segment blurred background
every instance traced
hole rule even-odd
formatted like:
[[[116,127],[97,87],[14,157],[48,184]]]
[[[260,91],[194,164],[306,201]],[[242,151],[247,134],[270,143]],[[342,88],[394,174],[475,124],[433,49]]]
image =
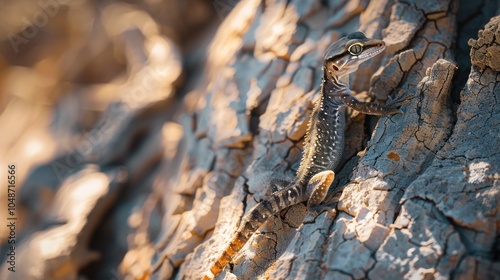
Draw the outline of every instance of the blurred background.
[[[38,263],[26,261],[24,254],[29,254],[29,259],[51,259],[59,276],[72,271],[74,264],[86,264],[100,257],[75,247],[82,239],[102,249],[103,244],[113,244],[107,258],[113,268],[107,268],[95,263],[84,270],[81,277],[108,279],[120,276],[116,270],[127,249],[127,222],[139,228],[142,220],[133,214],[134,206],[144,204],[154,183],[151,174],[159,169],[176,170],[158,163],[178,155],[178,143],[183,131],[176,122],[171,122],[185,105],[181,100],[198,85],[205,63],[205,53],[217,27],[238,1],[176,0],[119,1],[65,0],[1,0],[0,5],[0,167],[2,178],[7,175],[7,165],[16,165],[15,188],[16,204],[10,213],[4,203],[8,197],[7,180],[0,180],[0,218],[2,225],[0,232],[2,274],[8,269],[5,263],[9,245],[7,241],[16,237],[17,271]],[[115,215],[117,223],[108,227],[123,227],[122,240],[91,239],[91,231],[101,230],[99,236],[106,236],[106,225],[99,224],[103,215]],[[108,208],[117,196],[121,196],[122,209],[110,214]],[[9,216],[16,218],[15,236],[3,225]],[[50,232],[54,227],[70,220],[75,220],[71,229]],[[41,278],[49,278],[54,269],[40,268],[38,272]],[[14,279],[25,279],[22,272],[8,275]],[[67,192],[55,192],[61,184],[69,187]],[[46,236],[28,236],[43,229]],[[101,193],[91,192],[102,185]],[[50,244],[43,245],[43,240],[51,240]],[[141,255],[148,264],[148,255]],[[69,176],[78,179],[67,182]],[[66,255],[71,261],[61,260]],[[102,210],[94,206],[103,204]],[[151,228],[159,230],[160,224]]]

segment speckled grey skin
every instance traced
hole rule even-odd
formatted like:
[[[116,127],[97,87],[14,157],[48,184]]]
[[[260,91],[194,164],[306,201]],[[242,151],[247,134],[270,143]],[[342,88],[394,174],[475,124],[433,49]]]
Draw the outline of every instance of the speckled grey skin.
[[[206,275],[203,279],[210,279],[218,274],[243,247],[256,230],[260,228],[269,217],[292,205],[306,201],[309,207],[319,205],[325,197],[329,187],[334,179],[334,170],[338,165],[343,153],[344,147],[345,111],[348,106],[365,114],[380,115],[386,115],[402,113],[397,107],[408,103],[406,98],[390,100],[385,106],[368,102],[362,102],[355,98],[348,87],[349,83],[349,74],[357,70],[360,64],[380,53],[385,49],[384,41],[367,38],[362,32],[355,32],[338,40],[330,46],[325,56],[323,68],[323,77],[321,89],[321,97],[314,107],[307,132],[302,160],[295,179],[285,188],[272,194],[256,205],[244,216],[234,238],[226,249],[210,269],[213,276]]]

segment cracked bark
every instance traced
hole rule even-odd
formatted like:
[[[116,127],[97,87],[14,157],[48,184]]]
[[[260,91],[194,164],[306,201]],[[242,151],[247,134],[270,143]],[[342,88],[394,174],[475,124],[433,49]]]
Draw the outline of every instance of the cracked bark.
[[[318,95],[321,75],[321,59],[327,45],[349,31],[358,29],[374,37],[381,37],[387,42],[387,52],[353,75],[353,90],[362,91],[359,98],[373,98],[383,102],[391,94],[414,94],[411,104],[403,107],[405,114],[377,119],[350,112],[346,155],[326,204],[331,210],[312,218],[303,205],[294,206],[273,218],[255,235],[218,278],[223,279],[243,278],[304,279],[460,278],[465,279],[498,277],[500,270],[498,244],[500,236],[499,187],[499,124],[500,18],[492,18],[483,31],[477,32],[490,18],[486,9],[498,9],[495,3],[487,2],[472,15],[468,5],[454,1],[359,1],[325,3],[317,1],[242,1],[225,21],[214,40],[208,61],[223,58],[224,64],[208,63],[206,85],[192,94],[203,100],[189,117],[196,128],[185,126],[185,130],[193,130],[187,150],[178,185],[181,190],[189,187],[193,205],[164,218],[165,227],[176,215],[181,217],[177,226],[168,232],[168,242],[158,247],[153,264],[157,269],[152,278],[190,279],[201,276],[226,245],[244,213],[271,192],[266,183],[271,179],[291,180],[299,163],[307,118]],[[462,40],[467,37],[479,39],[469,40],[471,60],[461,57]],[[203,177],[195,187],[189,184],[197,165],[202,165]],[[471,69],[466,83],[454,80],[458,68]],[[200,156],[206,153],[215,154],[214,165],[200,163]],[[457,22],[466,27],[474,32],[457,35]],[[225,43],[227,52],[220,53]]]

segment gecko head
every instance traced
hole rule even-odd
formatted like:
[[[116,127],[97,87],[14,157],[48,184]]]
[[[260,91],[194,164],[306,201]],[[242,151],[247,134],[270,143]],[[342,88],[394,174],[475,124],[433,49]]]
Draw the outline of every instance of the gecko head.
[[[325,55],[323,68],[328,78],[331,79],[333,75],[339,77],[347,75],[357,70],[360,64],[382,52],[385,48],[385,43],[381,40],[367,38],[362,32],[354,32],[345,37],[342,38],[333,43],[328,49]]]

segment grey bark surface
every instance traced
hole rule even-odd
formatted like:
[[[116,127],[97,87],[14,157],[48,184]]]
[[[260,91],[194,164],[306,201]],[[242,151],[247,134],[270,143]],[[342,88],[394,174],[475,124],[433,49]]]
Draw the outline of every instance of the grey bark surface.
[[[268,221],[221,274],[219,279],[253,278],[290,279],[370,279],[435,278],[486,279],[500,277],[500,263],[498,257],[500,184],[498,77],[498,58],[499,18],[493,18],[476,40],[470,40],[472,58],[468,61],[461,57],[457,39],[457,23],[473,25],[471,18],[463,19],[468,6],[459,11],[459,1],[331,1],[326,5],[317,1],[242,1],[221,25],[210,49],[206,85],[192,94],[203,100],[193,110],[186,128],[190,140],[177,184],[178,196],[189,200],[181,210],[175,203],[168,206],[173,214],[164,221],[166,225],[176,221],[163,236],[153,260],[153,278],[193,279],[202,275],[224,248],[237,227],[242,215],[271,192],[268,182],[272,179],[291,179],[298,167],[308,116],[318,95],[321,76],[321,59],[326,47],[344,34],[359,29],[371,37],[385,39],[387,51],[354,74],[352,86],[360,98],[373,98],[382,102],[390,95],[401,94],[415,95],[410,104],[403,107],[404,114],[381,118],[373,128],[374,119],[350,111],[346,156],[325,206],[330,208],[316,217],[310,215],[303,204],[294,206]],[[467,81],[454,81],[458,67],[471,69]],[[487,3],[495,12],[496,4]]]

